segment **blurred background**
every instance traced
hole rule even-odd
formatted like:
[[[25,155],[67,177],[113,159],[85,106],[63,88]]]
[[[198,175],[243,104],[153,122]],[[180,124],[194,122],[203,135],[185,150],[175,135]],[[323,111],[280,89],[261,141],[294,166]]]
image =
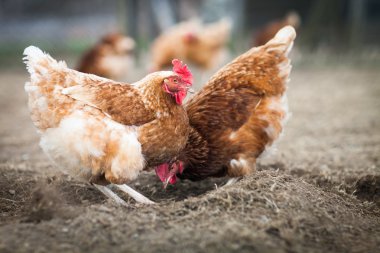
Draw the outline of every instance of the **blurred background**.
[[[0,0],[0,252],[280,252],[379,252],[380,238],[380,113],[380,0],[54,0]],[[72,178],[60,177],[38,145],[40,138],[31,120],[24,85],[30,78],[22,61],[23,50],[30,45],[37,46],[58,60],[65,60],[69,67],[122,81],[133,82],[138,81],[152,71],[171,67],[170,63],[173,58],[179,58],[189,65],[195,79],[193,88],[199,89],[219,67],[254,46],[262,45],[287,23],[297,28],[297,37],[290,56],[293,66],[287,93],[292,116],[278,145],[278,152],[258,162],[258,173],[231,187],[216,187],[221,181],[184,182],[166,192],[153,173],[146,173],[130,186],[145,194],[158,196],[162,203],[153,208],[140,206],[124,209],[102,204],[103,200],[87,186]],[[38,219],[47,219],[37,223],[25,223]]]
[[[180,21],[185,21],[196,17],[202,20],[205,24],[214,22],[227,17],[231,22],[231,34],[226,44],[230,57],[243,52],[254,45],[255,40],[263,28],[271,23],[282,20],[291,12],[296,12],[299,18],[298,36],[296,44],[299,53],[295,55],[295,61],[323,64],[327,62],[338,62],[349,58],[350,62],[364,64],[378,64],[380,56],[380,0],[268,0],[264,1],[252,0],[131,0],[67,0],[63,1],[25,0],[0,0],[0,67],[21,66],[21,55],[24,48],[32,44],[40,47],[53,55],[63,55],[71,67],[75,66],[83,53],[96,43],[105,34],[118,31],[134,39],[136,43],[134,55],[138,67],[145,66],[149,58],[152,43],[157,36]]]

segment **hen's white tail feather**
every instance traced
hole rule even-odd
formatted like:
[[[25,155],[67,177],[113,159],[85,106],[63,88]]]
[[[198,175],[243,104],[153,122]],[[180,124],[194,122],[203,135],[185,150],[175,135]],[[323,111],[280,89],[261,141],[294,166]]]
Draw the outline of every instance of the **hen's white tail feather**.
[[[26,65],[27,65],[27,69],[31,76],[32,81],[37,81],[42,75],[45,79],[49,79],[49,70],[54,69],[60,71],[68,67],[64,61],[58,62],[49,55],[38,48],[34,46],[30,46],[25,49],[23,54],[26,56],[23,59]]]
[[[69,69],[64,61],[58,62],[49,55],[38,48],[34,46],[29,46],[24,51],[24,61],[30,74],[30,81],[25,83],[24,88],[28,95],[29,99],[28,103],[31,114],[31,118],[38,129],[43,131],[52,127],[57,127],[62,117],[66,116],[62,109],[57,111],[57,108],[63,107],[68,114],[75,105],[67,96],[60,94],[60,91],[64,88],[71,85],[78,84],[81,80],[81,75],[74,73],[75,71]]]
[[[285,57],[282,62],[281,61],[278,65],[279,73],[279,77],[284,78],[285,82],[289,82],[289,77],[291,70],[292,67],[288,55],[290,52],[292,48],[294,43],[294,39],[296,38],[296,33],[295,29],[291,26],[285,26],[284,28],[280,29],[274,37],[274,38],[269,41],[266,45],[267,49],[268,52],[273,51],[280,51]]]
[[[288,43],[294,40],[296,36],[296,34],[295,29],[291,26],[285,26],[277,32],[275,36],[271,41],[282,42]]]
[[[292,48],[294,43],[294,39],[296,38],[296,34],[295,29],[291,26],[285,26],[285,27],[279,30],[273,39],[272,39],[265,45],[277,45],[279,46],[272,49],[280,50],[284,52],[286,57],[288,55]]]
[[[47,56],[47,54],[43,53],[40,49],[34,46],[30,46],[26,48],[25,47],[24,54],[28,60],[37,59],[38,59],[42,57]]]

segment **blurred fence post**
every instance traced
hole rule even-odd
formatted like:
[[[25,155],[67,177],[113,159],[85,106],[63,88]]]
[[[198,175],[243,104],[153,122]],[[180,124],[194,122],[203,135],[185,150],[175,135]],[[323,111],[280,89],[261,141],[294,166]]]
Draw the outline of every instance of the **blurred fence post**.
[[[361,45],[363,33],[363,29],[365,28],[365,8],[367,5],[367,0],[350,0],[349,5],[349,18],[350,30],[349,28],[350,37],[349,35],[350,41],[350,46],[355,48]]]
[[[341,27],[345,27],[344,18],[344,7],[347,0],[315,0],[310,8],[309,17],[307,21],[303,30],[303,34],[306,44],[312,49],[318,48],[320,45],[339,46],[335,49],[343,49],[345,45],[342,46],[342,39],[347,35],[345,31],[346,30]]]
[[[138,32],[138,28],[137,26],[139,9],[138,6],[138,1],[136,0],[120,0],[118,1],[124,2],[124,8],[118,11],[124,13],[124,17],[126,15],[124,22],[126,22],[126,31],[127,36],[132,37],[136,42],[135,53],[136,65],[139,65],[140,61],[140,52],[141,50],[139,40],[140,40]]]
[[[124,0],[118,0],[117,5],[117,11],[116,9],[117,15],[117,20],[118,30],[123,33],[126,33],[127,31],[126,24],[127,26],[126,15],[126,9],[127,11],[126,1]]]
[[[166,0],[150,0],[150,2],[152,10],[153,15],[160,32],[161,33],[167,29],[175,24],[175,19],[172,6],[170,1]]]
[[[206,22],[215,22],[223,18],[228,18],[232,22],[231,33],[231,38],[229,43],[231,51],[236,52],[238,48],[242,48],[245,40],[243,35],[242,28],[243,19],[242,15],[246,2],[245,0],[236,0],[232,1],[226,0],[204,0],[202,7],[202,19]]]
[[[126,3],[126,9],[124,9],[124,15],[126,15],[126,21],[127,35],[134,38],[134,39],[138,39],[138,31],[137,27],[138,15],[138,4],[137,0],[118,0],[121,1],[125,1]]]

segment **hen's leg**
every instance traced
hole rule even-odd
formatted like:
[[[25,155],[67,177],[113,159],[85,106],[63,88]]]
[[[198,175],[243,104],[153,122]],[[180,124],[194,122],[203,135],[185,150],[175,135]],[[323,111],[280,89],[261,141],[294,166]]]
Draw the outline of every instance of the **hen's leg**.
[[[93,184],[95,187],[105,195],[114,201],[118,204],[124,206],[128,206],[126,202],[118,196],[111,190],[105,186],[96,184]]]
[[[152,201],[143,195],[125,184],[121,184],[123,185],[114,185],[117,187],[122,191],[126,193],[138,202],[140,203],[147,204],[154,204],[156,203]]]

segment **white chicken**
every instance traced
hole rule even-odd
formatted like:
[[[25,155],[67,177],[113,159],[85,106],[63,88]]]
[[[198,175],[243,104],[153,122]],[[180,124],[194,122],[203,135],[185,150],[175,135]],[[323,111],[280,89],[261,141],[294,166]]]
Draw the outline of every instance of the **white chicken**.
[[[44,151],[61,170],[77,178],[92,182],[101,191],[122,205],[124,201],[103,185],[114,184],[140,202],[147,203],[153,203],[151,201],[124,184],[130,180],[135,179],[142,170],[160,165],[169,161],[183,149],[186,143],[189,131],[188,116],[181,105],[192,83],[192,76],[187,67],[177,60],[173,60],[173,71],[164,71],[152,73],[132,85],[116,82],[90,74],[85,74],[68,68],[64,62],[58,62],[38,48],[31,46],[24,51],[27,68],[31,76],[31,81],[24,85],[29,98],[29,106],[32,120],[41,136],[40,145]]]

